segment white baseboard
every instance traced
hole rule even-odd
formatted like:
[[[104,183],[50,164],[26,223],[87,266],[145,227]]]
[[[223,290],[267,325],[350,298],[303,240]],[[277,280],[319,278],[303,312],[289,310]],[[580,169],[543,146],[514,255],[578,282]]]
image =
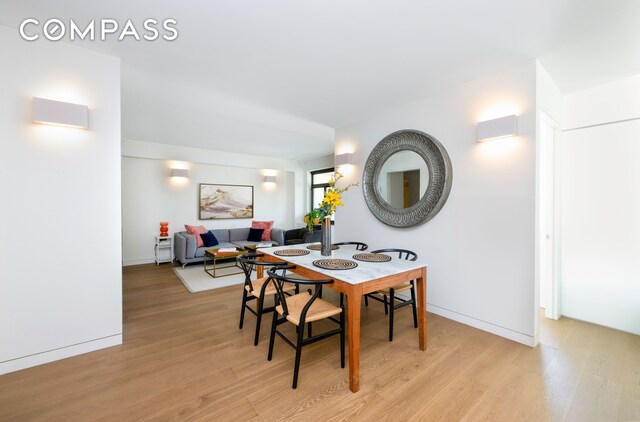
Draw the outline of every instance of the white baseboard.
[[[483,330],[528,346],[535,347],[535,342],[533,337],[516,331],[465,315],[436,306],[437,305],[427,304],[427,310],[433,313],[458,322]],[[397,294],[397,296],[406,299],[410,299],[410,294],[405,291]]]
[[[427,304],[427,310],[430,312],[475,328],[506,338],[531,347],[535,347],[535,342],[534,337],[503,327],[481,320],[452,311],[431,304]]]
[[[14,359],[8,361],[0,362],[0,375],[28,368],[74,356],[109,347],[122,344],[122,333],[111,336],[61,348]]]
[[[152,259],[139,259],[135,260],[123,261],[122,264],[123,267],[128,266],[141,265],[146,264],[155,263],[155,258],[150,258]]]

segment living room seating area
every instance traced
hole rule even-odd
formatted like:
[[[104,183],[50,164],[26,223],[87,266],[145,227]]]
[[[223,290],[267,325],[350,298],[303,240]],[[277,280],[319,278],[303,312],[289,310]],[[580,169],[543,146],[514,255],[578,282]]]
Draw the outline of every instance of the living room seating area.
[[[284,245],[284,230],[279,228],[274,228],[270,229],[269,240],[248,240],[251,228],[213,229],[208,231],[214,234],[218,242],[215,247],[219,248],[232,247],[244,248],[248,246],[259,244],[273,246],[280,245]],[[197,236],[186,231],[181,231],[174,234],[175,250],[176,259],[184,266],[193,263],[204,262],[205,251],[214,246],[208,246],[204,245],[198,246]]]

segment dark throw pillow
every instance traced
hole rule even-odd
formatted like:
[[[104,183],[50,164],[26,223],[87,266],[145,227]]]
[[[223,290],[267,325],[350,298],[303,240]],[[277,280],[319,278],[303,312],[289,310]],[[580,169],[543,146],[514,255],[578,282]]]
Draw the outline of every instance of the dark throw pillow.
[[[199,235],[201,238],[205,247],[211,247],[215,246],[219,244],[219,242],[215,235],[210,231],[207,232]]]
[[[249,234],[247,240],[248,241],[256,242],[260,242],[261,241],[264,230],[264,229],[249,228]]]

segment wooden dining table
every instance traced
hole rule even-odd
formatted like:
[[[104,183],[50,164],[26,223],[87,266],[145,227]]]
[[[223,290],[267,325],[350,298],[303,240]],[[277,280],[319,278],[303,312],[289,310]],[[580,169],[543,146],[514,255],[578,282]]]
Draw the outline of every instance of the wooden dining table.
[[[333,283],[327,286],[346,295],[347,301],[347,329],[349,360],[349,386],[351,391],[355,393],[359,390],[361,304],[363,295],[410,281],[415,280],[417,291],[418,339],[419,350],[426,351],[427,332],[426,327],[426,292],[427,266],[423,263],[395,258],[387,262],[365,262],[354,259],[354,255],[361,253],[351,246],[342,246],[338,249],[332,251],[331,256],[321,256],[320,251],[306,249],[311,244],[300,244],[287,246],[260,249],[259,253],[265,254],[262,260],[272,262],[286,262],[296,267],[292,272],[310,279],[332,279]],[[356,268],[342,270],[332,270],[324,269],[314,265],[314,261],[323,259],[344,259],[358,263]],[[295,256],[279,256],[275,252],[288,249],[296,249],[309,250],[310,254]]]

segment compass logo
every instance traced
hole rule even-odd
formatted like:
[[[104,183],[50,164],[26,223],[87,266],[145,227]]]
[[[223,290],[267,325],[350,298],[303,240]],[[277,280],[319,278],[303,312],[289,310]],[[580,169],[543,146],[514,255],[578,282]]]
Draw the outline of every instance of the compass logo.
[[[21,37],[27,41],[35,41],[42,36],[51,41],[58,41],[67,36],[69,40],[74,41],[78,39],[83,40],[87,39],[93,41],[97,39],[105,41],[116,37],[119,42],[128,39],[152,41],[159,39],[167,41],[173,41],[178,38],[177,21],[171,18],[161,21],[151,18],[145,19],[142,23],[142,29],[138,28],[133,21],[129,19],[122,25],[115,19],[108,18],[97,20],[91,20],[86,26],[78,25],[73,19],[66,22],[56,18],[52,18],[42,22],[34,18],[27,18],[20,23],[19,32]]]

